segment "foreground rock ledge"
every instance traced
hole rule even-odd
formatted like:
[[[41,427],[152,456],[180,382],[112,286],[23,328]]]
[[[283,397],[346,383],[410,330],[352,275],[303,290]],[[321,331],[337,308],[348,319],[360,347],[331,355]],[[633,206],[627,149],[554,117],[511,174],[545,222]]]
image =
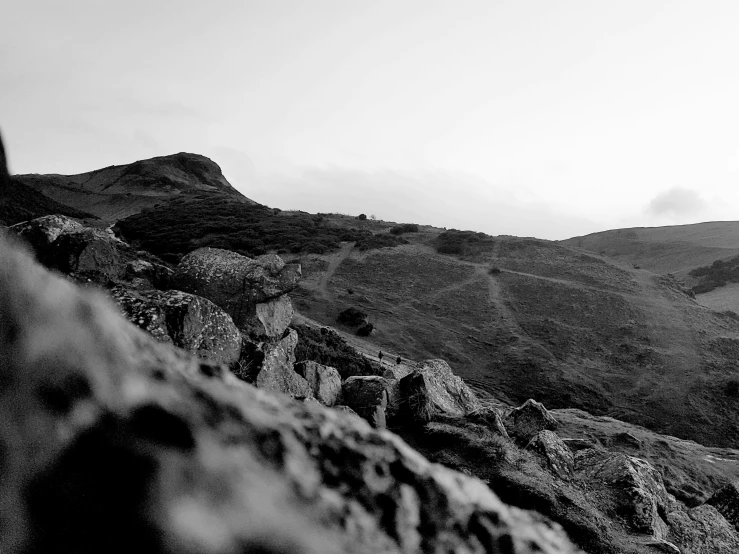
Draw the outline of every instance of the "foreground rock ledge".
[[[0,239],[0,443],[2,478],[0,482],[0,550],[4,553],[182,552],[189,553],[282,552],[286,553],[375,552],[451,552],[562,553],[575,551],[558,526],[537,515],[505,506],[482,482],[429,462],[391,433],[374,430],[360,419],[312,403],[306,404],[259,390],[237,380],[223,367],[201,362],[190,355],[156,341],[124,320],[104,298],[79,291],[70,283],[52,275]]]

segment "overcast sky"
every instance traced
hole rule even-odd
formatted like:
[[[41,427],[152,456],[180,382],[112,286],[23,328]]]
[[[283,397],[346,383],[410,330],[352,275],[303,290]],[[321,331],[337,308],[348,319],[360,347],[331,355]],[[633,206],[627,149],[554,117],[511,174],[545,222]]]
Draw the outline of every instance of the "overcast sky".
[[[178,1],[26,0],[3,7],[0,25],[0,124],[13,173],[75,173],[181,151],[204,154],[218,163],[231,183],[248,197],[276,208],[374,215],[382,219],[554,239],[617,227],[739,219],[739,3],[735,0],[494,0]]]

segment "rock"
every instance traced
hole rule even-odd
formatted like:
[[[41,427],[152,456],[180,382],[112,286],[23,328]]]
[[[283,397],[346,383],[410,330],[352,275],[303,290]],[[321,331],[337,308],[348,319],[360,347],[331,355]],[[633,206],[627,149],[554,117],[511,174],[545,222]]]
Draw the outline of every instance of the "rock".
[[[229,316],[209,300],[179,291],[159,291],[133,292],[121,287],[116,287],[111,293],[127,318],[133,323],[149,333],[156,339],[163,342],[169,342],[201,358],[228,365],[235,363],[240,358],[241,348],[241,337],[238,330]]]
[[[218,373],[183,351],[159,342],[124,320],[106,299],[47,272],[0,240],[0,378],[0,450],[3,464],[0,485],[0,552],[123,553],[131,552],[224,554],[237,552],[344,553],[492,552],[561,554],[577,552],[560,528],[542,517],[504,505],[481,481],[430,463],[393,434],[375,431],[363,421],[315,404],[305,404],[246,385],[228,372]]]
[[[705,554],[722,554],[732,552],[739,552],[739,538],[733,526],[712,506],[706,504],[686,511],[676,510],[667,514],[667,520],[670,529],[669,540],[679,546],[684,554],[696,553]]]
[[[375,428],[382,429],[386,428],[386,411],[390,398],[391,384],[388,380],[378,376],[351,376],[342,384],[342,402],[353,410],[361,417],[369,422]]]
[[[567,480],[572,478],[574,470],[574,456],[572,452],[564,442],[553,431],[545,430],[538,433],[531,443],[532,448],[542,454],[547,461],[549,466],[555,475],[562,479]]]
[[[298,339],[297,332],[291,329],[287,335],[278,342],[265,344],[263,347],[264,357],[255,381],[256,386],[265,390],[287,394],[294,397],[307,397],[312,396],[312,390],[307,380],[294,371],[294,365],[295,361],[294,352]]]
[[[719,513],[721,513],[726,520],[739,531],[739,482],[735,481],[723,487],[713,494],[705,503],[715,507]]]
[[[605,486],[608,490],[610,501],[607,505],[601,506],[604,512],[611,512],[611,517],[622,517],[634,531],[650,534],[657,539],[667,539],[667,526],[660,513],[666,514],[676,502],[665,489],[661,474],[647,461],[625,454],[593,449],[578,451],[575,457],[575,468],[578,478],[589,483],[592,487]]]
[[[140,259],[136,259],[126,263],[125,273],[124,277],[126,281],[135,282],[135,280],[140,280],[146,283],[151,287],[160,290],[168,290],[171,279],[174,271],[163,265],[145,260]]]
[[[512,410],[505,419],[504,422],[509,434],[521,444],[525,445],[535,437],[542,431],[547,430],[554,431],[557,427],[557,423],[555,419],[545,407],[540,403],[530,398],[521,406]]]
[[[460,377],[454,375],[448,364],[442,360],[426,360],[416,369],[399,381],[399,396],[407,417],[419,423],[427,422],[437,415],[453,416],[462,417],[482,407],[476,396]]]
[[[281,337],[291,322],[294,314],[293,307],[289,296],[284,295],[277,298],[264,302],[256,304],[255,314],[249,318],[242,327],[251,337],[258,340],[261,339]]]
[[[82,230],[85,226],[76,220],[62,215],[47,215],[25,222],[12,225],[9,229],[31,246],[36,254],[37,259],[43,263],[43,259],[48,255],[48,251],[52,243],[54,243],[60,235]]]
[[[334,405],[333,409],[343,414],[347,414],[361,419],[361,418],[354,410],[347,406],[343,405]]]
[[[239,329],[247,327],[256,315],[256,306],[285,294],[294,289],[301,275],[300,264],[285,264],[277,255],[268,255],[252,259],[227,250],[212,248],[201,248],[185,255],[175,270],[172,281],[173,288],[208,298],[230,315]]]
[[[313,395],[318,401],[327,406],[333,406],[341,395],[342,387],[341,378],[338,371],[332,367],[322,365],[312,361],[306,361],[296,365],[295,369],[299,375],[303,376],[309,384]]]
[[[384,371],[383,376],[387,379],[395,380],[399,380],[411,373],[412,370],[408,367],[403,365],[396,365],[390,368],[389,368]]]
[[[466,419],[474,423],[484,425],[493,432],[506,438],[510,438],[499,413],[494,408],[483,407],[466,415]]]
[[[348,326],[357,327],[363,326],[367,324],[368,315],[364,312],[354,307],[350,307],[340,312],[337,318],[338,322]]]
[[[596,443],[592,441],[587,439],[577,438],[562,438],[563,441],[568,447],[571,451],[576,452],[582,450],[593,448],[597,448]]]

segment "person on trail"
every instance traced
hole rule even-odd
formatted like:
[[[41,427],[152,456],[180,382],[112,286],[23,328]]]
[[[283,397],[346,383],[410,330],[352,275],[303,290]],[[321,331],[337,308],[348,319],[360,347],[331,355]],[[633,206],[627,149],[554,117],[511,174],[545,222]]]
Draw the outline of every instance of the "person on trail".
[[[383,352],[381,351],[379,351],[378,358],[379,362],[382,363],[383,356]]]
[[[401,364],[401,358],[399,355],[396,359],[396,364],[399,365]]]

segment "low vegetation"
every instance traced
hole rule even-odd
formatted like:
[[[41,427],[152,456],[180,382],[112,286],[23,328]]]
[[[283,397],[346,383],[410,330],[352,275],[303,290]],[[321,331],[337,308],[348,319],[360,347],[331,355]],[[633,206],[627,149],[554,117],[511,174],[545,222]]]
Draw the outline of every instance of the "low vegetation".
[[[354,241],[363,250],[395,245],[403,239],[390,235],[374,235],[369,231],[335,226],[322,216],[298,212],[286,213],[264,206],[239,203],[223,198],[204,197],[196,202],[190,201],[175,201],[143,211],[118,222],[116,228],[123,238],[140,248],[150,251],[168,262],[177,263],[182,256],[197,248],[207,246],[227,249],[251,257],[274,251],[281,253],[308,253],[321,254],[337,249],[342,241]]]
[[[295,350],[296,362],[307,361],[312,361],[325,365],[333,367],[339,371],[342,379],[357,375],[381,375],[383,371],[382,367],[378,364],[370,361],[348,345],[336,332],[328,328],[316,328],[304,325],[297,324],[293,326],[298,333],[299,339]]]
[[[406,233],[413,233],[419,231],[419,226],[416,224],[407,223],[403,224],[399,224],[391,228],[389,232],[394,235],[400,235]]]
[[[461,231],[454,229],[450,229],[440,234],[435,241],[437,252],[444,254],[462,256],[473,256],[480,253],[490,251],[495,243],[494,238],[481,232],[465,231]]]
[[[691,289],[696,294],[705,293],[730,283],[739,283],[739,257],[735,257],[727,260],[716,260],[710,266],[706,266],[695,269],[690,272],[690,276],[700,279],[700,282]]]
[[[399,245],[408,243],[408,241],[398,236],[387,233],[379,233],[377,234],[373,234],[365,235],[357,241],[357,247],[362,251],[381,248],[398,246]]]

